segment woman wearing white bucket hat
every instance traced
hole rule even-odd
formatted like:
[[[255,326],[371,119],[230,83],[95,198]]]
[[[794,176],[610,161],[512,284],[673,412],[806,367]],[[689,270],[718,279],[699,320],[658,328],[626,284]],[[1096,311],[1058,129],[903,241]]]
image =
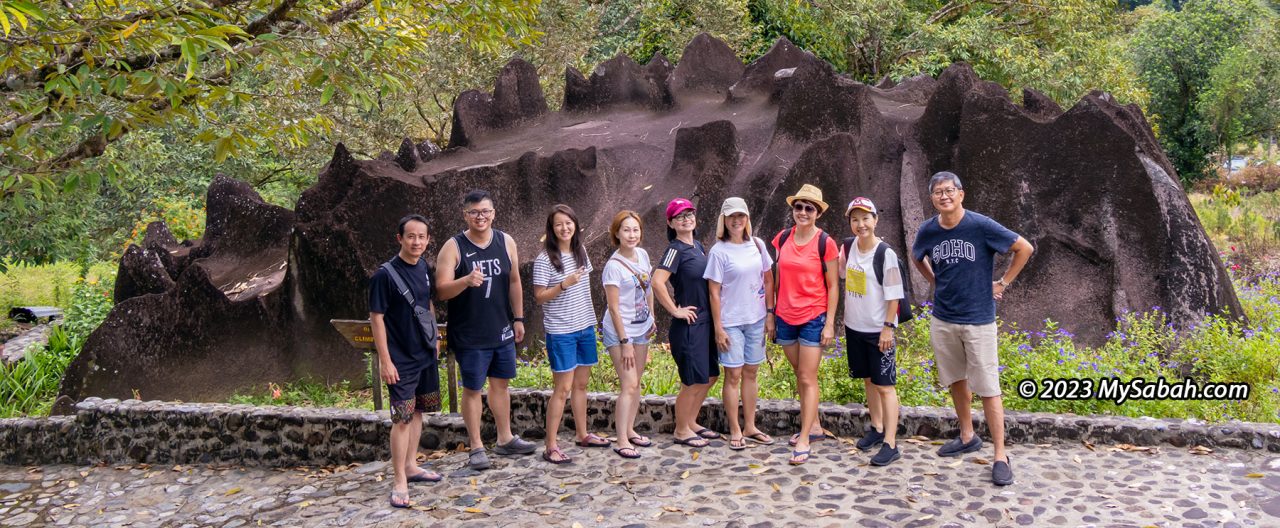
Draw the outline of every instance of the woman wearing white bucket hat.
[[[773,262],[762,240],[753,237],[747,205],[742,198],[732,197],[724,200],[715,230],[717,242],[710,250],[704,278],[708,281],[715,342],[719,351],[719,361],[725,373],[722,395],[730,433],[729,448],[736,450],[745,449],[747,439],[766,446],[775,441],[756,427],[755,416],[758,387],[756,378],[759,365],[765,361],[765,317],[768,309],[766,299],[770,298],[773,286],[770,270]],[[743,421],[739,423],[738,408],[741,396]]]

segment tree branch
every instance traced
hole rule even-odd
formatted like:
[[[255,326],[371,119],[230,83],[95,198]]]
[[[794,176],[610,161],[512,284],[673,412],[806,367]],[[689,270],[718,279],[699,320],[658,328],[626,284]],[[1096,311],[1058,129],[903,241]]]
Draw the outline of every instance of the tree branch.
[[[17,91],[30,85],[36,87],[43,86],[44,82],[49,76],[58,71],[59,66],[69,68],[79,65],[82,61],[84,50],[95,41],[90,29],[86,29],[86,35],[70,46],[66,53],[46,65],[6,77],[0,87],[0,92]],[[96,21],[96,25],[129,25],[137,21],[150,19],[175,8],[176,4],[164,7],[135,13],[116,19]],[[210,0],[207,9],[214,9],[231,6],[249,0]],[[83,25],[83,21],[76,16],[73,6],[67,4],[68,10],[74,20]],[[136,63],[132,61],[146,59],[144,56],[126,60],[132,67],[137,68],[134,64],[146,64],[145,61]],[[177,17],[194,11],[188,10],[174,11],[172,16]],[[284,2],[291,5],[297,1]]]
[[[118,136],[109,137],[103,132],[95,133],[47,163],[41,164],[41,171],[56,171],[65,169],[76,162],[102,155],[107,146],[132,131],[132,127],[126,125]],[[290,9],[296,4],[298,0],[284,0],[279,6],[245,27],[245,32],[255,36],[265,33],[270,30],[271,25],[285,19]],[[368,4],[369,0],[356,0],[334,11],[324,18],[327,23],[337,23],[351,17]],[[173,109],[170,100],[166,98],[152,103],[150,108],[153,112],[160,113]],[[207,80],[210,85],[229,81],[230,74],[225,70]],[[192,95],[183,98],[183,103],[193,100],[196,96]],[[300,26],[298,32],[308,29]],[[250,49],[250,53],[262,51]],[[234,0],[222,0],[229,2]]]

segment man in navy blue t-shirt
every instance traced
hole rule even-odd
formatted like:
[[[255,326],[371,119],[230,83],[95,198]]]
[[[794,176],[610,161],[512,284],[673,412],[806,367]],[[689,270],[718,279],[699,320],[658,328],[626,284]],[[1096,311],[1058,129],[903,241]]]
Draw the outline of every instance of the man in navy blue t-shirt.
[[[421,435],[423,411],[439,411],[440,403],[437,352],[424,333],[414,313],[414,309],[387,269],[380,266],[371,279],[369,298],[371,327],[378,358],[381,380],[387,384],[390,398],[392,426],[390,437],[394,478],[390,501],[392,506],[402,508],[410,506],[407,486],[409,482],[435,482],[442,479],[438,473],[416,466],[418,439]],[[399,223],[396,238],[401,250],[389,262],[399,279],[408,289],[414,305],[422,306],[434,315],[430,272],[423,254],[429,241],[426,219],[417,214],[404,217]]]
[[[970,406],[973,392],[980,397],[994,447],[992,481],[998,485],[1009,485],[1014,479],[1004,447],[1004,418],[998,367],[995,303],[1018,275],[1032,254],[1033,248],[1027,240],[987,217],[963,208],[964,191],[958,175],[944,171],[933,175],[929,185],[932,203],[939,214],[921,224],[912,247],[912,258],[917,268],[934,287],[934,305],[930,324],[931,338],[941,384],[949,387],[960,428],[960,437],[947,442],[938,451],[939,456],[955,456],[980,450],[982,442],[975,434],[971,419]],[[995,253],[1014,252],[1009,268],[998,280],[992,281]]]

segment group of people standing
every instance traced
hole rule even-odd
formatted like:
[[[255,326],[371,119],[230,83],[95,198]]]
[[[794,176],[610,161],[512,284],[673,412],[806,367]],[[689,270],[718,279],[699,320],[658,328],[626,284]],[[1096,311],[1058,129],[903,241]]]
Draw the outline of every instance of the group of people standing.
[[[895,435],[898,423],[894,334],[909,279],[895,252],[874,234],[879,212],[870,199],[854,198],[844,211],[853,235],[840,244],[815,224],[829,208],[819,188],[807,184],[787,199],[794,225],[776,234],[768,245],[754,234],[746,201],[734,196],[721,204],[710,251],[696,239],[696,206],[684,197],[671,200],[665,211],[668,247],[655,263],[641,246],[644,227],[636,211],[620,211],[612,220],[608,234],[614,247],[601,272],[607,308],[598,321],[591,300],[590,274],[595,270],[581,241],[581,225],[572,207],[557,204],[547,216],[544,246],[532,263],[533,297],[543,308],[546,348],[555,388],[547,406],[543,459],[556,465],[573,461],[559,446],[559,429],[568,400],[574,419],[578,447],[611,447],[619,457],[634,459],[654,441],[634,430],[642,380],[655,330],[655,303],[672,316],[668,341],[682,383],[675,403],[674,443],[697,449],[722,436],[697,422],[702,404],[724,368],[722,395],[727,415],[729,449],[776,442],[755,425],[758,366],[766,360],[766,338],[781,346],[795,373],[801,406],[799,430],[790,437],[792,465],[808,461],[813,443],[828,438],[818,419],[818,371],[823,349],[837,340],[835,322],[839,298],[846,300],[843,321],[850,376],[864,378],[872,426],[856,446],[866,451],[882,446],[870,463],[884,466],[900,458]],[[480,471],[491,466],[481,435],[482,392],[488,384],[488,402],[498,434],[494,455],[528,455],[537,447],[511,433],[508,381],[516,376],[516,342],[524,341],[523,285],[514,265],[519,262],[515,240],[492,227],[497,212],[490,194],[474,190],[462,199],[467,229],[442,244],[433,273],[422,257],[429,239],[427,221],[419,215],[406,216],[398,225],[399,254],[374,272],[369,294],[372,328],[383,380],[391,397],[392,506],[408,507],[408,482],[439,481],[442,476],[415,464],[423,412],[440,409],[433,299],[448,301],[450,342],[461,372],[463,418],[470,438],[469,467]],[[942,384],[950,387],[962,434],[938,450],[940,456],[954,456],[981,448],[970,419],[971,390],[981,397],[996,452],[992,478],[999,485],[1013,482],[1003,443],[1003,419],[996,356],[995,304],[1031,255],[1031,244],[989,218],[963,209],[963,191],[957,175],[943,171],[930,180],[930,193],[939,215],[922,224],[910,253],[917,269],[934,287],[932,338]],[[587,431],[586,390],[592,366],[598,363],[596,325],[620,382],[614,417],[615,441]],[[1014,252],[1009,270],[993,282],[994,253]]]

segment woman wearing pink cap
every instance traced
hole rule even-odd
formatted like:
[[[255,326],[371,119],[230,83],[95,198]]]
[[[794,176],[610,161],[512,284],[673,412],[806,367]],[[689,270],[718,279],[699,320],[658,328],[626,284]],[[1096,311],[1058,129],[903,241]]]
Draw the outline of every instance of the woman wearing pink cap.
[[[666,208],[669,245],[655,269],[653,283],[657,300],[673,317],[669,334],[671,351],[678,368],[681,385],[675,404],[675,443],[692,447],[704,447],[710,444],[707,440],[719,438],[719,434],[697,424],[696,419],[709,390],[716,383],[719,373],[717,350],[713,341],[708,284],[703,278],[707,263],[707,254],[700,242],[694,239],[696,224],[696,209],[688,199],[678,198],[671,201]],[[674,289],[674,299],[666,288],[669,280]]]

